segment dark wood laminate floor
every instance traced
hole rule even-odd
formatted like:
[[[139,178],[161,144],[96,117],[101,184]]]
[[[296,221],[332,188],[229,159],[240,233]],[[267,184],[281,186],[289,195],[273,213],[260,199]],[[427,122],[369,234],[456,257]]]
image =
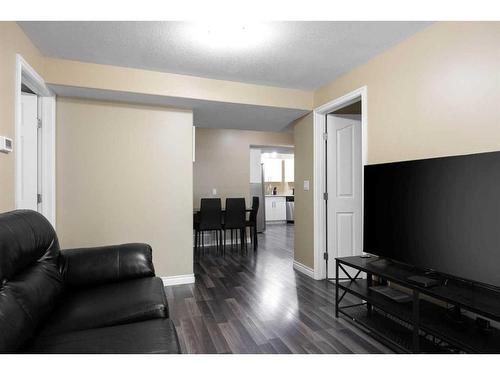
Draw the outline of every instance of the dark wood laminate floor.
[[[255,254],[251,251],[243,256],[236,252],[232,254],[228,247],[225,258],[213,255],[205,255],[195,267],[195,284],[166,287],[171,316],[177,329],[183,353],[391,353],[389,349],[342,319],[334,318],[334,286],[323,281],[316,281],[292,269],[294,225],[275,224],[268,225],[266,233],[259,236],[259,251]]]

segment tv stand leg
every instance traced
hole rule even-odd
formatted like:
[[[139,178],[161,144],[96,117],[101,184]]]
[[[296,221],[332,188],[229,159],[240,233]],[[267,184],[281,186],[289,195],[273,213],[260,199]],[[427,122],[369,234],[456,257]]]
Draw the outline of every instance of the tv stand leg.
[[[336,270],[335,289],[335,317],[338,318],[339,316],[339,286],[338,288],[339,280],[339,263],[337,259],[336,262]]]
[[[412,305],[413,311],[413,345],[414,353],[419,353],[420,351],[420,347],[419,327],[420,299],[419,294],[420,294],[417,290],[413,290],[413,307]]]
[[[372,286],[373,284],[373,279],[372,274],[367,273],[367,284],[368,288]],[[372,311],[372,304],[368,303],[367,304],[367,311],[368,315],[370,315]]]

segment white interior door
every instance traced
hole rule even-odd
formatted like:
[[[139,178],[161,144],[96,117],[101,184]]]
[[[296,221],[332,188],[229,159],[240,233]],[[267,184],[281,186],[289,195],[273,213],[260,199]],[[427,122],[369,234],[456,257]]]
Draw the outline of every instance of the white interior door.
[[[327,144],[327,160],[328,202],[328,251],[329,255],[328,266],[328,277],[335,277],[335,258],[362,254],[362,131],[360,115],[328,115],[327,122],[328,139]]]
[[[22,93],[21,98],[21,133],[19,138],[20,142],[17,152],[20,159],[20,168],[21,180],[20,196],[18,197],[17,208],[38,210],[38,201],[37,196],[38,192],[39,168],[39,160],[38,153],[39,149],[38,130],[38,100],[35,94]]]

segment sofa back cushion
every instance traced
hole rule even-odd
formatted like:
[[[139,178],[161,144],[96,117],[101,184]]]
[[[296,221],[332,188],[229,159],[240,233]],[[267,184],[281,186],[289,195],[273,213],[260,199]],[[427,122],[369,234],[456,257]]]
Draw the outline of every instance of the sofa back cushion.
[[[39,213],[29,210],[18,210],[0,214],[0,348],[0,352],[14,352],[33,336],[40,325],[48,316],[63,291],[63,281],[58,268],[59,246],[56,234],[50,223]]]
[[[129,243],[127,244],[87,248],[70,249],[61,251],[59,265],[65,284],[68,288],[78,288],[115,282],[138,278],[155,276],[154,266],[152,260],[152,250],[150,245],[139,243]]]

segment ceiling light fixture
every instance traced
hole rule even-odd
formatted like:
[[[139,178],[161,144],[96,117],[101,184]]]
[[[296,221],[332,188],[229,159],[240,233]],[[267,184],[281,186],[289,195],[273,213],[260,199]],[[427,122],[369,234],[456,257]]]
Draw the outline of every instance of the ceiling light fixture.
[[[192,39],[206,48],[217,50],[238,50],[251,49],[264,43],[270,37],[269,26],[263,23],[248,23],[226,22],[214,23],[194,22],[190,24],[189,33]]]

